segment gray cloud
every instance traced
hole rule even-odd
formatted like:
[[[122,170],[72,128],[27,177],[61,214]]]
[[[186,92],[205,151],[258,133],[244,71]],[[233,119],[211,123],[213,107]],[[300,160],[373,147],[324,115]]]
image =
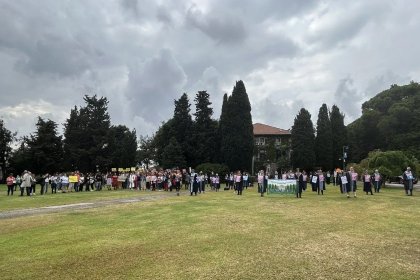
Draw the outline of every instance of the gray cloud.
[[[404,77],[399,75],[390,70],[389,70],[384,73],[370,80],[367,86],[365,96],[370,97],[372,97],[381,92],[389,88],[393,84],[406,84],[410,82],[410,78],[408,76]]]
[[[205,15],[194,5],[188,10],[186,18],[186,23],[191,25],[197,28],[210,37],[218,43],[240,43],[244,41],[247,37],[247,33],[241,17],[232,14],[230,15],[225,13],[216,15],[210,14]]]
[[[296,100],[287,100],[280,98],[266,98],[257,101],[253,105],[252,114],[253,118],[253,122],[260,122],[264,123],[283,129],[290,129],[293,124],[294,118],[297,114],[301,108],[305,107],[303,101],[298,99]]]
[[[173,111],[174,100],[178,98],[182,93],[182,89],[186,82],[187,77],[182,68],[174,57],[171,51],[167,49],[161,49],[157,55],[141,63],[134,64],[130,68],[129,77],[126,95],[131,108],[133,116],[140,116],[150,122],[160,122],[165,120]]]
[[[364,98],[364,95],[357,90],[353,85],[354,81],[351,77],[347,77],[340,80],[335,93],[335,101],[337,105],[340,109],[346,113],[346,116],[353,118],[360,115],[361,107],[361,102]]]
[[[303,106],[316,116],[321,103],[337,103],[351,120],[361,115],[360,104],[377,93],[395,83],[400,84],[420,77],[420,57],[416,54],[420,46],[420,40],[414,35],[420,28],[415,11],[420,9],[419,1],[397,2],[389,0],[355,1],[275,0],[259,1],[196,1],[192,0],[174,1],[131,0],[91,1],[64,1],[46,0],[41,2],[31,1],[0,1],[0,114],[8,124],[18,128],[22,135],[33,131],[27,125],[39,115],[48,116],[62,124],[73,105],[81,105],[83,94],[96,94],[106,96],[110,101],[109,109],[113,122],[136,128],[139,134],[152,134],[161,122],[171,117],[173,112],[173,101],[184,92],[188,93],[192,104],[197,90],[207,90],[213,103],[214,117],[219,117],[223,92],[231,93],[235,80],[244,79],[253,109],[253,120],[284,128],[290,127],[297,112]]]

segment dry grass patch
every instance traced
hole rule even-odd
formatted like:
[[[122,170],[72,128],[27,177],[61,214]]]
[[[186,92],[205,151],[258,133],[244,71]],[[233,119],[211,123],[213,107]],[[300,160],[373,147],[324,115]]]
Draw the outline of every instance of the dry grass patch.
[[[302,200],[291,197],[260,197],[248,190],[241,198],[229,192],[209,193],[196,197],[185,196],[85,210],[71,211],[67,213],[4,220],[0,220],[0,269],[7,279],[221,279],[418,279],[420,275],[420,220],[415,218],[420,214],[420,207],[417,197],[409,198],[394,190],[388,190],[383,194],[347,200],[333,188],[323,197],[307,192]],[[6,260],[16,263],[28,263],[27,268],[18,274],[15,267],[8,266]]]

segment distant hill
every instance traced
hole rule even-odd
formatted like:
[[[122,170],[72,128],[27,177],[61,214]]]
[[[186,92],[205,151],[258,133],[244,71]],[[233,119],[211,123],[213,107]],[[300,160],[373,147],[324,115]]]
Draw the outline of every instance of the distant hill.
[[[420,160],[420,84],[412,81],[410,84],[402,86],[392,85],[390,89],[384,91],[367,101],[362,106],[362,116],[347,126],[350,148],[350,161],[357,162],[366,157],[369,151],[379,149],[384,151],[389,150],[401,150],[406,152],[408,156],[414,156]]]

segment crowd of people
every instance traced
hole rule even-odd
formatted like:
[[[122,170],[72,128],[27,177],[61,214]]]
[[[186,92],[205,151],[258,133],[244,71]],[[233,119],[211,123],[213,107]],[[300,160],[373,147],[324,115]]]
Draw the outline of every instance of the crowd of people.
[[[184,169],[158,170],[152,169],[118,173],[114,172],[102,173],[82,173],[78,171],[67,173],[44,174],[43,176],[37,177],[29,171],[24,170],[23,174],[15,177],[11,174],[6,178],[7,190],[7,195],[12,195],[19,188],[20,196],[31,196],[36,194],[36,185],[40,185],[40,196],[50,192],[54,195],[58,192],[67,193],[67,192],[100,191],[104,189],[111,190],[121,189],[147,191],[175,191],[179,192],[183,186],[185,190],[189,190],[190,196],[204,193],[208,185],[212,191],[220,191],[221,179],[219,174],[212,172],[208,174],[201,172],[196,172],[192,169],[188,172]],[[311,189],[319,195],[323,195],[327,185],[333,184],[339,186],[341,193],[346,194],[347,198],[356,197],[358,183],[362,183],[366,195],[380,192],[383,181],[382,175],[376,170],[371,175],[366,169],[362,174],[358,174],[351,166],[347,171],[339,169],[324,172],[320,169],[308,173],[304,170],[284,172],[280,175],[276,171],[273,176],[263,170],[259,171],[255,179],[258,184],[258,192],[263,196],[267,191],[268,179],[296,180],[296,197],[301,199],[303,191],[307,190],[307,185],[311,184]],[[250,174],[246,172],[237,171],[228,173],[224,177],[225,185],[224,190],[233,190],[238,195],[242,195],[243,190],[253,185]],[[414,176],[409,166],[403,174],[406,195],[413,195]]]
[[[136,171],[119,173],[115,172],[102,173],[98,172],[94,173],[82,173],[78,171],[67,173],[45,174],[42,176],[37,176],[29,171],[25,170],[22,175],[17,175],[9,174],[6,180],[6,184],[8,188],[7,195],[13,195],[18,188],[21,196],[27,195],[28,196],[36,195],[36,186],[40,185],[40,190],[39,194],[43,195],[49,192],[56,195],[57,191],[62,193],[73,192],[94,191],[126,189],[130,190],[153,191],[180,191],[182,186],[194,193],[199,193],[204,192],[207,184],[213,191],[219,191],[220,187],[220,179],[218,174],[211,173],[210,175],[199,173],[182,171],[178,169],[168,170],[159,170],[153,169],[149,171]]]

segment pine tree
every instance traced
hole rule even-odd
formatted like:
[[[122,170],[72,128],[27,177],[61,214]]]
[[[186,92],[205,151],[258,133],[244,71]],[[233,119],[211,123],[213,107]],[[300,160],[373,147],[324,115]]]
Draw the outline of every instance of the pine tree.
[[[67,168],[78,169],[84,172],[89,171],[96,171],[96,168],[104,169],[111,165],[111,155],[107,152],[106,148],[108,144],[108,134],[110,127],[110,117],[108,113],[108,100],[104,97],[99,98],[95,95],[91,97],[86,95],[84,98],[86,105],[79,109],[76,107],[70,112],[70,117],[65,124],[65,139],[64,143],[65,157],[67,164]]]
[[[331,126],[331,122],[330,122],[328,109],[326,104],[322,104],[321,108],[319,110],[316,132],[317,132],[315,140],[316,165],[320,167],[325,170],[332,170],[333,166],[332,133]]]
[[[150,137],[146,136],[144,137],[140,136],[139,143],[139,148],[137,152],[137,162],[141,163],[145,165],[147,169],[152,162],[152,160],[156,159],[154,143],[154,137]]]
[[[110,153],[112,162],[111,167],[121,167],[125,168],[128,167],[132,167],[136,165],[137,147],[137,138],[135,130],[130,131],[129,128],[123,125],[119,125],[117,126],[111,126],[108,136],[108,145],[104,149],[106,150],[105,153]],[[106,166],[108,167],[108,170],[110,166]]]
[[[190,105],[188,97],[185,92],[179,99],[174,101],[175,106],[173,117],[161,125],[153,138],[152,145],[156,150],[155,159],[161,165],[163,161],[163,155],[165,147],[169,144],[171,138],[173,136],[182,150],[183,157],[189,167],[194,159],[194,152],[192,146],[191,133],[192,135],[193,123],[190,113]]]
[[[234,87],[231,95],[226,104],[224,114],[221,118],[221,151],[224,156],[224,160],[231,170],[235,170],[250,171],[251,167],[254,144],[253,135],[253,129],[250,103],[243,81],[238,81]]]
[[[342,166],[343,146],[347,145],[347,130],[344,124],[344,114],[342,114],[337,106],[333,105],[331,109],[330,116],[331,127],[332,135],[332,151],[333,167],[336,168]]]
[[[172,137],[169,142],[167,146],[164,148],[162,156],[162,162],[161,164],[163,168],[172,168],[177,167],[181,168],[186,167],[186,162],[183,153],[183,151],[180,145],[175,138],[176,137]]]
[[[6,164],[8,160],[11,155],[12,149],[11,145],[14,138],[16,134],[7,129],[4,124],[4,121],[0,119],[0,175],[1,173],[5,179],[7,175]]]
[[[87,161],[88,155],[86,147],[89,145],[86,130],[87,121],[83,119],[78,108],[75,106],[71,111],[69,117],[64,125],[64,142],[63,140],[64,148],[64,157],[63,162],[64,166],[64,170],[72,170],[79,169],[83,171],[90,171],[88,162]]]
[[[32,165],[31,170],[37,174],[53,173],[54,172],[59,171],[62,162],[63,156],[62,137],[58,135],[57,124],[53,121],[49,120],[45,120],[38,116],[38,121],[36,125],[36,132],[32,135],[28,141],[28,146],[30,157],[30,161]]]
[[[298,167],[306,170],[310,170],[314,167],[315,163],[315,133],[310,113],[306,109],[302,108],[297,115],[294,120],[294,124],[291,131],[291,140],[292,152],[291,157],[292,163],[294,167]]]
[[[193,127],[192,141],[192,145],[194,148],[194,154],[192,166],[196,166],[201,163],[214,162],[217,158],[217,153],[215,153],[217,146],[217,133],[218,125],[217,121],[212,120],[213,109],[210,107],[211,103],[209,99],[209,94],[205,91],[199,91],[196,96],[194,100],[196,105],[195,120]]]

